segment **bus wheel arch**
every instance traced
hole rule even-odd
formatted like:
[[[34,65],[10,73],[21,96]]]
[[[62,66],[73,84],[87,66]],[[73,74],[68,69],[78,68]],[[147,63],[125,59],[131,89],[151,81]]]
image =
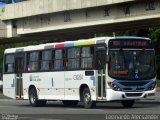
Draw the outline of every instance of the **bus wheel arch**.
[[[91,97],[91,93],[89,88],[88,85],[84,84],[83,83],[80,87],[80,92],[79,90],[80,94],[80,100],[83,101],[84,107],[88,109],[92,108],[96,106],[96,102],[94,101],[92,101]]]
[[[80,97],[80,101],[84,100],[83,99],[83,92],[85,88],[88,88],[89,90],[89,86],[87,84],[83,84],[80,86],[79,93]]]

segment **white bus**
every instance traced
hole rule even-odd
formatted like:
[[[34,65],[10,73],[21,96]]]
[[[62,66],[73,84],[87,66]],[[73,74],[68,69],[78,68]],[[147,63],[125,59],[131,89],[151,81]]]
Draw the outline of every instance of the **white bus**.
[[[84,108],[91,108],[95,106],[96,102],[105,101],[120,101],[124,107],[132,107],[135,101],[139,99],[147,99],[154,98],[156,90],[156,80],[155,57],[155,52],[150,39],[141,37],[129,37],[100,37],[89,39],[74,41],[70,41],[59,43],[52,43],[39,45],[16,48],[6,49],[4,53],[3,87],[3,92],[5,96],[16,99],[29,99],[31,106],[40,106],[45,105],[47,101],[54,100],[61,100],[65,106],[73,105],[72,106],[76,105],[80,101],[84,102]]]

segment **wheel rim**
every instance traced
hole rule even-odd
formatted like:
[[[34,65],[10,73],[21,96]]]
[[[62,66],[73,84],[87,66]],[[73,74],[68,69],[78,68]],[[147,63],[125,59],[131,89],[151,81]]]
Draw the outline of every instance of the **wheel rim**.
[[[89,104],[91,99],[90,93],[85,93],[84,98],[84,102],[87,104]]]

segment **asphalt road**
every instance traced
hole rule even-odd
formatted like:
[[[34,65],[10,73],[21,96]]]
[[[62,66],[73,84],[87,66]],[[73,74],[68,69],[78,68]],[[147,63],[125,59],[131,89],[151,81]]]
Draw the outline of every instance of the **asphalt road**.
[[[157,120],[160,119],[160,102],[158,101],[142,101],[136,102],[133,108],[123,108],[121,104],[118,102],[116,102],[98,103],[95,109],[84,109],[81,103],[77,104],[79,105],[75,107],[64,107],[62,103],[59,101],[49,101],[45,107],[31,107],[28,101],[29,100],[20,100],[4,99],[0,99],[0,115],[1,113],[0,119],[4,119],[9,118],[8,120],[12,119],[13,120],[17,120],[15,119],[22,120],[100,120],[113,119],[115,116],[117,120],[123,119],[128,117],[129,118],[141,120],[143,116],[140,115],[143,114],[151,115],[149,116],[156,118],[153,120]],[[115,114],[120,116],[111,115]]]

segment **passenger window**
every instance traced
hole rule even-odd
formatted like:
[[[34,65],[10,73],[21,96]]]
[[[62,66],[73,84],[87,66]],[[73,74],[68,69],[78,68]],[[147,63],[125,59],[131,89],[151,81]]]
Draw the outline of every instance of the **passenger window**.
[[[37,71],[39,67],[38,68],[39,64],[39,52],[30,52],[32,53],[28,53],[27,56],[27,71]]]
[[[64,60],[64,55],[65,53],[63,49],[58,49],[60,50],[55,50],[54,64],[54,69],[56,70],[60,70],[64,69],[64,62],[63,58]]]
[[[93,68],[93,64],[94,54],[94,47],[84,47],[82,48],[81,59],[81,68],[85,69],[86,68]]]
[[[52,62],[51,64],[52,54],[51,55],[52,51],[50,50],[47,51],[42,51],[40,56],[41,58],[41,68],[39,69],[44,70],[50,70],[51,68],[51,66]]]
[[[67,66],[68,69],[76,69],[80,68],[80,48],[69,48],[67,52],[67,57],[68,61]]]

